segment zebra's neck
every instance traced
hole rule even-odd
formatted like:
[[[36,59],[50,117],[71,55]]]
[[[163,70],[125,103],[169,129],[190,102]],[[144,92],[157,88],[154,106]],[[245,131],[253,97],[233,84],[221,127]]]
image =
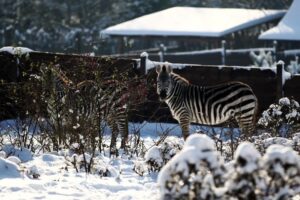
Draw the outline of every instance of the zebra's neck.
[[[174,83],[176,82],[177,83],[183,86],[185,86],[189,85],[189,81],[177,74],[173,73],[171,73],[171,78]]]
[[[169,94],[166,99],[166,103],[167,103],[171,102],[175,100],[181,95],[182,95],[182,91],[183,91],[185,87],[189,86],[189,82],[185,79],[177,74],[173,73],[172,72],[170,76],[171,78],[172,84],[172,88]]]

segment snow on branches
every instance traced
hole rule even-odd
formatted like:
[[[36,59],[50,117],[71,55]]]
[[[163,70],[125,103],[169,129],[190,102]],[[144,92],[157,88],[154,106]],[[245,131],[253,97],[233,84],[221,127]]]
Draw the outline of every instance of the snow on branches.
[[[159,174],[158,178],[162,199],[286,199],[294,196],[300,192],[300,161],[299,156],[292,148],[279,145],[271,145],[263,156],[259,152],[252,143],[246,142],[241,143],[235,152],[234,160],[224,165],[223,159],[216,150],[213,140],[205,135],[195,134],[188,138],[182,150],[171,159],[162,169]]]
[[[144,175],[143,174],[148,171],[151,172],[156,172],[160,171],[163,166],[176,154],[182,149],[183,145],[183,140],[177,137],[171,137],[173,136],[166,138],[165,141],[158,145],[152,147],[146,152],[144,161],[139,161],[135,162],[134,169],[134,171],[140,175]]]
[[[300,123],[300,107],[298,102],[292,99],[290,99],[286,97],[282,98],[281,98],[277,104],[271,104],[268,109],[264,111],[261,118],[259,119],[258,124],[262,126],[264,128],[270,131],[275,135],[288,136],[288,135],[292,130],[297,129],[297,125],[298,127]]]

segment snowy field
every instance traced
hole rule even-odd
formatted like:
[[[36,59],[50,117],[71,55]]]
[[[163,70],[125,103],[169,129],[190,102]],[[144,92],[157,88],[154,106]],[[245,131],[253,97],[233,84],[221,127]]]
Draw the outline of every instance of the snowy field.
[[[157,172],[146,173],[143,177],[133,171],[134,165],[138,158],[130,158],[124,155],[117,158],[109,158],[108,156],[98,155],[96,158],[108,168],[110,173],[107,177],[96,174],[87,174],[84,172],[76,172],[73,166],[68,165],[66,158],[67,150],[56,153],[46,153],[35,155],[30,160],[30,156],[27,151],[19,154],[20,159],[27,161],[17,165],[13,163],[18,159],[10,158],[13,162],[8,159],[0,158],[0,199],[64,199],[110,199],[119,200],[142,199],[159,199],[159,189],[157,185]],[[175,135],[179,135],[180,129],[177,124],[165,124],[144,123],[131,125],[130,127],[132,131],[140,130],[146,148],[150,148],[163,132],[169,130]],[[39,174],[39,178],[33,178],[33,174]],[[8,123],[2,123],[3,126]]]
[[[84,199],[118,199],[122,200],[137,199],[158,199],[159,195],[158,188],[156,182],[156,174],[147,175],[142,178],[133,171],[134,160],[124,158],[113,159],[103,158],[107,164],[114,168],[115,173],[110,177],[101,177],[98,175],[89,175],[84,172],[76,173],[75,169],[68,168],[67,170],[64,156],[60,156],[49,154],[43,154],[32,157],[34,159],[21,165],[29,168],[36,166],[38,169],[40,176],[38,179],[32,179],[26,174],[19,175],[17,167],[3,163],[3,160],[0,160],[1,177],[0,184],[0,199]]]
[[[4,146],[0,152],[0,199],[64,199],[114,199],[118,200],[161,199],[162,190],[165,194],[169,192],[159,187],[158,181],[163,182],[171,178],[172,170],[176,169],[176,166],[182,166],[182,162],[194,162],[202,158],[206,155],[208,156],[212,165],[219,166],[218,159],[214,161],[215,157],[218,153],[215,153],[213,140],[199,140],[199,137],[189,141],[185,145],[180,136],[180,127],[176,124],[150,123],[145,122],[140,124],[129,124],[130,132],[135,132],[139,131],[146,151],[151,149],[144,157],[124,154],[118,157],[109,158],[107,151],[101,154],[97,154],[94,159],[95,165],[95,169],[89,174],[76,169],[71,163],[75,155],[68,149],[64,149],[58,152],[32,154],[27,150],[20,151],[8,145]],[[137,163],[142,163],[150,157],[158,162],[162,162],[160,156],[157,156],[157,148],[153,148],[159,139],[166,133],[170,133],[168,139],[183,146],[182,152],[175,152],[176,156],[163,169],[161,175],[156,171],[150,171],[147,169],[136,169],[143,166]],[[252,162],[256,159],[260,159],[260,155],[257,150],[246,144],[237,153],[246,158],[255,155],[245,169],[252,170],[255,168]],[[264,141],[265,145],[271,145],[272,143],[283,144],[286,146],[292,146],[293,142],[283,138],[268,139]],[[209,132],[207,127],[191,126],[191,131],[195,132],[200,129]],[[277,154],[270,154],[271,156],[265,156],[261,158],[267,160]],[[2,127],[12,123],[12,121],[0,123]],[[139,175],[136,171],[144,171],[143,176]],[[77,159],[82,161],[82,156],[78,155]],[[298,141],[300,137],[300,132],[295,139]],[[15,156],[6,155],[8,151]],[[284,152],[278,149],[278,155]],[[222,129],[215,128],[216,133]],[[227,167],[232,168],[230,162]],[[193,155],[187,157],[184,154]],[[278,159],[284,159],[283,155]],[[207,181],[206,177],[201,181]],[[199,150],[204,149],[202,154]],[[108,133],[105,137],[110,137]],[[222,194],[221,190],[217,193]],[[300,199],[296,197],[292,199]],[[191,154],[188,152],[195,152]]]

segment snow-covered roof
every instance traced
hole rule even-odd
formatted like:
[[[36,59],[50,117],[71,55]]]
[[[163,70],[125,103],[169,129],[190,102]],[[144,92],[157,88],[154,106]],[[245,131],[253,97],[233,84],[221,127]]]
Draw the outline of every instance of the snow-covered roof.
[[[246,28],[272,20],[280,18],[287,12],[283,10],[268,10],[248,9],[226,8],[207,8],[185,7],[173,7],[168,9],[157,12],[139,17],[104,29],[100,34],[119,36],[188,36],[211,37],[219,37]]]
[[[263,33],[259,36],[259,39],[274,40],[296,40],[300,41],[300,0],[294,0],[290,8],[287,13],[276,27],[274,27]]]

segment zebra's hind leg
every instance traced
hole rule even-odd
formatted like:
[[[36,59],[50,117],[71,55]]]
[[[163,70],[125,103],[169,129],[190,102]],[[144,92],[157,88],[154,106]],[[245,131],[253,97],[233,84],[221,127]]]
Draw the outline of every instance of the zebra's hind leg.
[[[127,147],[129,134],[128,129],[128,124],[127,119],[126,121],[124,117],[123,119],[119,119],[118,122],[119,133],[121,136],[121,144],[120,148],[124,150],[126,153]]]
[[[247,119],[249,120],[244,120],[241,118],[237,118],[239,119],[236,119],[240,128],[242,134],[242,138],[246,140],[250,139],[250,137],[252,137],[254,135],[255,127],[254,123],[252,119],[251,120]]]
[[[111,136],[110,151],[110,156],[114,155],[117,156],[118,156],[117,142],[118,132],[118,127],[116,123],[114,122],[109,122],[108,124],[111,129],[112,134]]]

